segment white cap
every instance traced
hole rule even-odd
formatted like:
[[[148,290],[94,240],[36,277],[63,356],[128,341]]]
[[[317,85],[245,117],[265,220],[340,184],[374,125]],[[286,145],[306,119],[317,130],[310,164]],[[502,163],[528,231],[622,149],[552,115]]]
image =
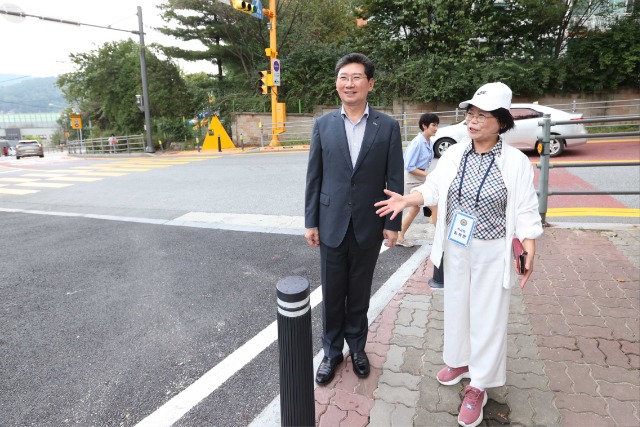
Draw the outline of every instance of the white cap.
[[[477,90],[472,99],[459,104],[459,108],[467,108],[469,104],[473,105],[485,111],[493,111],[502,108],[509,110],[512,98],[512,91],[508,86],[500,82],[494,82],[492,83],[488,83],[482,86]]]

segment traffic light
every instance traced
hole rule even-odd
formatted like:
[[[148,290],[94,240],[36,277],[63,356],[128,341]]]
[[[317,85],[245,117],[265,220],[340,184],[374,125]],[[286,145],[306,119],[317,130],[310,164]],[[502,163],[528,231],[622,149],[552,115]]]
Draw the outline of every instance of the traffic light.
[[[137,94],[135,95],[136,99],[136,104],[140,111],[144,111],[144,100],[142,95],[137,95]]]
[[[268,86],[273,86],[273,80],[272,76],[267,69],[259,72],[260,80],[258,83],[259,85],[259,89],[258,87],[259,93],[267,95],[269,92]]]
[[[253,5],[251,1],[233,0],[232,1],[232,7],[245,13],[253,14],[252,13],[257,13],[257,8]]]

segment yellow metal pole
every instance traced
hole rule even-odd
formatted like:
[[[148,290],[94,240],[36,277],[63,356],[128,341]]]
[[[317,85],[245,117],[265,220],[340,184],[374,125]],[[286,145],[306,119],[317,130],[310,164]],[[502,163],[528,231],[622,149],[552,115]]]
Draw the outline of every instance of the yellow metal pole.
[[[273,73],[273,60],[278,57],[276,31],[277,24],[276,13],[276,0],[269,0],[269,10],[264,12],[269,17],[270,27],[270,53],[271,73]],[[277,120],[278,89],[278,86],[271,86],[271,97],[272,119],[272,137],[269,146],[280,146],[281,144],[279,140],[277,131],[280,126],[278,125]]]

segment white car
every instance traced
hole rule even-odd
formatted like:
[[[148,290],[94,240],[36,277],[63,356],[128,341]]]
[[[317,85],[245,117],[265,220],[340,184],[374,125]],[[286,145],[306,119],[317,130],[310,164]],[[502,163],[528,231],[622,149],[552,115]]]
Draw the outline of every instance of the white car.
[[[537,137],[542,134],[542,126],[537,125],[545,113],[549,113],[552,121],[576,120],[575,124],[551,126],[550,157],[556,157],[562,154],[566,148],[581,145],[587,142],[586,138],[577,138],[563,139],[561,135],[587,135],[587,131],[584,125],[579,122],[583,118],[582,114],[574,114],[553,108],[531,103],[513,103],[510,110],[515,122],[515,128],[503,134],[503,140],[510,145],[521,150],[538,150],[539,143]],[[455,124],[440,127],[434,137],[434,156],[439,157],[450,146],[461,141],[464,137],[468,136],[465,120]]]

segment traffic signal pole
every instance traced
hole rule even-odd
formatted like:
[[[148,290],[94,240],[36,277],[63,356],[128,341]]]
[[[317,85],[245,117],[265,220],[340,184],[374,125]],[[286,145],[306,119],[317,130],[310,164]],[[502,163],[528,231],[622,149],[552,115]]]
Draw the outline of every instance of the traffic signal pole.
[[[277,43],[277,37],[276,0],[269,0],[269,8],[262,8],[261,0],[229,0],[219,0],[220,2],[229,4],[235,9],[261,19],[265,16],[269,17],[268,27],[270,34],[270,41],[269,48],[265,48],[265,53],[270,61],[270,70],[259,71],[260,80],[258,89],[260,93],[266,95],[271,87],[272,129],[272,137],[269,146],[280,146],[279,134],[285,132],[286,112],[286,104],[278,102],[278,94],[280,83],[280,61],[278,60]]]
[[[263,14],[269,18],[270,46],[268,50],[266,50],[267,55],[270,59],[271,68],[271,72],[273,75],[273,61],[278,58],[277,45],[277,35],[276,0],[269,0],[269,9],[263,9]],[[283,124],[278,123],[278,116],[277,112],[278,104],[278,90],[279,86],[271,85],[271,92],[272,124],[272,137],[269,146],[281,146],[278,135],[278,130]]]

